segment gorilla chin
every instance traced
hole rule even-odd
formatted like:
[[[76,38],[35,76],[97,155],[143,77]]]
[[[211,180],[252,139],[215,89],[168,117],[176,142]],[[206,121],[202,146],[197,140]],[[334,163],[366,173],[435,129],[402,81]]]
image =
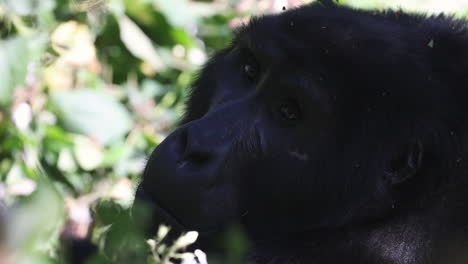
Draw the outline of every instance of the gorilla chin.
[[[325,0],[277,14],[255,18],[237,32],[230,46],[220,51],[204,66],[192,87],[185,115],[179,127],[156,148],[149,159],[136,195],[136,201],[146,203],[152,213],[151,234],[163,222],[178,231],[196,230],[201,232],[203,241],[216,237],[232,224],[240,225],[246,232],[253,246],[244,263],[267,264],[283,263],[316,264],[350,263],[355,264],[443,264],[468,263],[468,73],[468,22],[448,16],[424,16],[395,11],[380,12],[350,9]]]

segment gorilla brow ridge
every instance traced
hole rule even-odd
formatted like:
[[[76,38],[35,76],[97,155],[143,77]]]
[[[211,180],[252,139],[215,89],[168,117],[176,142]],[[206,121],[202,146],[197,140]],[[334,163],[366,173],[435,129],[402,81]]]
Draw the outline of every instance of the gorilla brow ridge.
[[[260,45],[263,41],[258,41],[253,38],[257,32],[256,28],[258,23],[262,20],[262,17],[253,17],[248,24],[242,27],[235,32],[235,37],[233,41],[233,46],[238,47],[242,51],[249,53],[249,55],[255,55],[255,59],[259,59],[260,55],[264,55],[267,50],[261,48]]]

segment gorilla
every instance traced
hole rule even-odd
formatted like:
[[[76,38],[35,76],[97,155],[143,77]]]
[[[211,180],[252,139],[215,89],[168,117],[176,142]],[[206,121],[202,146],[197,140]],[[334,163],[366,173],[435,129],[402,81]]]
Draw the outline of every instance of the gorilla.
[[[235,222],[245,230],[253,245],[244,263],[267,264],[287,263],[310,264],[383,264],[468,263],[468,22],[445,15],[428,16],[395,11],[373,11],[357,10],[322,1],[277,14],[254,18],[237,32],[230,46],[220,51],[204,66],[194,84],[187,102],[186,113],[179,128],[169,135],[150,155],[135,199],[151,206],[153,226],[166,222],[176,230],[198,230],[203,240],[215,236]]]

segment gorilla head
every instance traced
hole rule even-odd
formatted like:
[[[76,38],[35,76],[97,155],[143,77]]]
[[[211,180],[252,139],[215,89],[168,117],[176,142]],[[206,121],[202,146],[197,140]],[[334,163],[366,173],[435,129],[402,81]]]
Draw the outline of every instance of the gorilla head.
[[[427,263],[448,257],[461,259],[460,247],[465,241],[460,228],[468,224],[466,173],[467,146],[464,140],[468,131],[468,31],[465,22],[441,16],[430,17],[406,14],[399,11],[373,12],[317,3],[283,13],[254,19],[237,33],[232,45],[216,54],[200,73],[187,103],[186,115],[181,125],[158,146],[149,159],[137,196],[153,205],[156,224],[163,222],[184,230],[194,229],[209,237],[233,222],[241,223],[253,241],[254,250],[250,259],[258,263],[368,263]],[[450,247],[455,254],[445,254]]]

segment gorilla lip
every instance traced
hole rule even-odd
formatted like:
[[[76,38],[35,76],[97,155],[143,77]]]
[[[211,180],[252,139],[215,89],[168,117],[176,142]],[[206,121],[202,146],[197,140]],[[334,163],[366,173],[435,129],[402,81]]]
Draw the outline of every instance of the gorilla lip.
[[[155,217],[157,217],[167,224],[178,230],[186,230],[186,227],[177,219],[169,212],[164,208],[160,206],[158,202],[157,202],[145,192],[143,186],[140,184],[137,189],[136,195],[140,200],[144,202],[144,205],[150,208],[152,215],[153,221]]]

